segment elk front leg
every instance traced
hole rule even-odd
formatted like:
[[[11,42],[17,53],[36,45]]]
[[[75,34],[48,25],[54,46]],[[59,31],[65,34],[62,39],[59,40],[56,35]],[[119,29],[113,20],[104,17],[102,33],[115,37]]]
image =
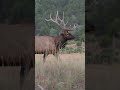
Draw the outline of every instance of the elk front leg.
[[[61,61],[61,59],[58,52],[53,54],[57,59],[57,60]]]
[[[48,53],[46,51],[43,56],[43,63],[45,63],[46,59],[46,58],[48,55]]]
[[[27,76],[28,76],[28,74],[31,68],[33,67],[31,63],[30,58],[25,59],[25,57],[23,60],[27,60],[29,62],[25,62],[23,61],[22,63],[20,71],[20,90],[24,89],[23,88],[23,85]]]

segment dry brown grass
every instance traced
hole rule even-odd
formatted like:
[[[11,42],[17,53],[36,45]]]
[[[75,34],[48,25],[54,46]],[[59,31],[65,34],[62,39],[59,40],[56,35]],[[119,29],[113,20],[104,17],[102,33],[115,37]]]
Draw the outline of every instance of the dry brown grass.
[[[35,74],[36,90],[40,90],[37,85],[39,84],[44,90],[85,90],[85,54],[74,53],[72,54],[60,54],[61,61],[56,60],[56,57],[55,57],[51,55],[48,56],[45,64],[43,64],[42,57],[44,55],[40,55],[36,54],[35,57],[36,62],[35,67]]]

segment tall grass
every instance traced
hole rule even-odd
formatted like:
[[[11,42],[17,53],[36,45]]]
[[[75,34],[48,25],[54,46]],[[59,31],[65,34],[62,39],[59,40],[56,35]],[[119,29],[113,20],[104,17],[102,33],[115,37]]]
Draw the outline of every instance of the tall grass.
[[[39,85],[45,90],[85,90],[85,59],[84,54],[75,53],[73,54],[62,54],[61,53],[60,58],[59,62],[54,56],[50,55],[48,56],[45,64],[43,64],[42,59],[42,55],[35,55],[36,64],[35,65],[35,70],[36,90],[40,90],[38,86]]]

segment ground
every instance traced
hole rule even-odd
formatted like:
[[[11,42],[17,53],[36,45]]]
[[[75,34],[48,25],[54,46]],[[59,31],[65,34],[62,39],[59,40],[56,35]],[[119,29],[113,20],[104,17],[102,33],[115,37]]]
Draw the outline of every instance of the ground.
[[[40,90],[40,88],[43,88],[45,90],[85,90],[85,54],[83,53],[79,54],[81,53],[72,53],[70,54],[60,54],[60,60],[58,60],[52,55],[50,55],[48,56],[46,61],[44,65],[42,60],[42,57],[44,55],[36,54],[35,57],[36,62],[35,67],[35,78],[36,90]]]

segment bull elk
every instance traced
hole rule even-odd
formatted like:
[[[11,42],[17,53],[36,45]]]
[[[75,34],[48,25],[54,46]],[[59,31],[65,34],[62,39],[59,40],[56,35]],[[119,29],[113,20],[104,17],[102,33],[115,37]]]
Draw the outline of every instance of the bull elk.
[[[48,22],[52,22],[59,26],[60,28],[60,34],[57,36],[35,36],[35,53],[40,54],[44,54],[43,57],[43,62],[47,61],[46,60],[46,57],[50,54],[52,54],[58,57],[58,55],[59,49],[64,48],[66,44],[67,41],[69,40],[73,40],[75,37],[68,31],[70,31],[74,30],[77,26],[75,23],[72,27],[71,24],[69,27],[67,24],[68,22],[65,23],[64,18],[64,11],[63,14],[62,20],[59,16],[58,12],[58,10],[57,13],[55,17],[56,18],[52,18],[51,14],[50,13],[50,18],[48,19],[44,19]]]

